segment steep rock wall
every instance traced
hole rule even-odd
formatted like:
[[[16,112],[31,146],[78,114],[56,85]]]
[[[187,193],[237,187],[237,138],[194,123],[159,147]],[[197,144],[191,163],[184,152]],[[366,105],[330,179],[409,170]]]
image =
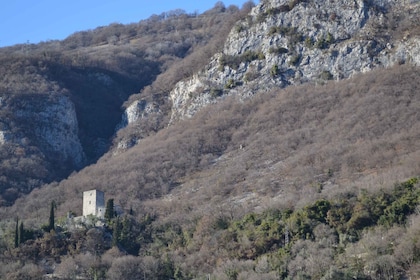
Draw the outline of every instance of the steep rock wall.
[[[139,120],[146,118],[151,114],[158,113],[160,112],[158,107],[157,104],[152,103],[145,100],[138,100],[134,102],[124,111],[121,122],[118,126],[117,129],[123,128],[124,127]]]
[[[0,111],[5,112],[13,111],[13,114],[2,122],[2,128],[0,132],[0,146],[7,143],[20,145],[24,148],[28,145],[37,146],[44,153],[46,157],[53,157],[60,162],[68,162],[76,167],[80,167],[84,164],[85,158],[78,136],[78,122],[74,105],[69,98],[63,95],[55,94],[39,94],[28,96],[22,96],[3,102]],[[20,130],[16,131],[12,131],[9,127],[17,127],[8,122],[19,123]]]
[[[269,90],[275,87],[281,87],[308,82],[322,83],[326,80],[348,78],[355,74],[368,71],[377,67],[389,67],[397,63],[412,63],[420,66],[420,39],[416,36],[393,39],[387,30],[381,30],[383,26],[388,25],[390,11],[404,13],[410,10],[410,15],[415,16],[419,9],[418,1],[404,5],[394,5],[394,1],[332,0],[282,1],[264,1],[254,8],[246,20],[237,23],[226,41],[223,52],[215,55],[204,70],[190,78],[178,83],[169,95],[172,105],[171,123],[186,117],[190,117],[202,107],[228,95],[239,94],[243,97],[252,95],[257,91]]]

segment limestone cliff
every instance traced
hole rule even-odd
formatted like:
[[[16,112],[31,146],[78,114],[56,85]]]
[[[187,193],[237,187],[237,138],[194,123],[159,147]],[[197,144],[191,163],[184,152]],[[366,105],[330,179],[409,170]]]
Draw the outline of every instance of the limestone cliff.
[[[115,130],[119,130],[126,127],[130,125],[135,125],[146,121],[150,121],[150,119],[156,118],[162,115],[161,111],[158,104],[154,102],[149,102],[142,99],[134,102],[129,106],[126,109],[123,114],[122,120]],[[141,124],[135,127],[136,133],[133,135],[129,134],[128,136],[122,137],[118,139],[117,150],[113,153],[117,155],[119,151],[123,151],[128,149],[136,145],[141,136],[138,135],[144,131]]]
[[[9,99],[4,97],[0,109],[1,113],[9,116],[1,121],[2,127],[0,131],[0,145],[10,144],[20,146],[24,149],[30,145],[38,147],[47,158],[54,158],[57,162],[69,163],[75,167],[81,167],[84,163],[85,157],[78,136],[78,123],[74,105],[67,96],[59,94],[36,94],[28,96],[20,96]],[[15,130],[18,126],[19,130]]]
[[[142,119],[147,118],[150,114],[159,113],[159,108],[156,104],[148,102],[145,100],[138,100],[134,102],[125,110],[125,111],[122,117],[122,120],[118,127],[118,128],[122,128],[130,124]]]
[[[327,80],[348,78],[357,73],[365,72],[378,67],[389,67],[397,63],[412,63],[420,66],[420,37],[410,33],[410,26],[405,27],[404,35],[395,32],[397,21],[403,21],[414,26],[419,19],[420,5],[418,1],[406,1],[402,3],[390,0],[367,1],[361,0],[294,0],[290,1],[280,0],[263,1],[253,9],[246,20],[238,22],[226,41],[223,51],[214,56],[206,68],[194,76],[179,82],[171,92],[169,97],[172,103],[171,122],[191,116],[202,107],[227,95],[238,94],[244,97],[252,95],[256,92],[308,82],[322,83]]]

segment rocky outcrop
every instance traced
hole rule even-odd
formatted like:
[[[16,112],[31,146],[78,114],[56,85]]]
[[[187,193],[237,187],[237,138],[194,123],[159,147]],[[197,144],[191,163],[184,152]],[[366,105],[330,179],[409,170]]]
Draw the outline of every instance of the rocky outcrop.
[[[81,144],[78,137],[78,123],[74,105],[69,98],[63,95],[55,94],[39,94],[28,96],[20,96],[2,104],[1,111],[13,111],[13,115],[9,120],[20,124],[20,131],[12,131],[6,127],[14,127],[3,122],[3,128],[0,132],[0,146],[8,143],[20,145],[24,148],[30,143],[33,146],[37,146],[43,153],[47,157],[54,157],[56,161],[70,163],[76,167],[80,167],[84,164],[85,158]]]
[[[378,67],[388,67],[398,63],[412,63],[420,66],[420,40],[417,36],[411,37],[395,38],[385,27],[391,24],[391,15],[400,14],[416,17],[420,11],[418,2],[394,5],[392,0],[369,1],[359,0],[290,0],[263,1],[254,8],[246,20],[237,23],[226,41],[223,52],[216,55],[204,70],[190,78],[178,83],[169,95],[172,105],[171,122],[191,116],[202,107],[228,95],[238,95],[245,97],[260,91],[269,90],[275,87],[281,87],[308,82],[322,83],[326,80],[347,78],[357,73],[365,72]]]
[[[125,110],[123,114],[121,123],[118,125],[117,129],[120,129],[127,126],[128,125],[137,121],[148,117],[149,115],[159,113],[160,111],[158,105],[154,103],[148,102],[145,100],[138,100],[134,102]]]
[[[142,99],[134,102],[129,106],[125,110],[122,117],[122,120],[116,129],[117,131],[131,125],[136,127],[130,129],[134,131],[134,133],[129,132],[125,135],[119,138],[117,142],[116,148],[113,153],[114,155],[126,150],[132,147],[137,144],[142,137],[141,135],[144,129],[142,122],[153,122],[151,119],[157,120],[162,114],[159,105],[155,102],[150,102]]]
[[[74,105],[66,96],[58,96],[55,98],[49,100],[53,102],[46,103],[36,115],[38,125],[35,128],[35,135],[41,139],[42,139],[42,145],[46,150],[50,150],[60,155],[62,159],[71,161],[75,166],[80,167],[83,165],[84,159],[84,155],[82,147],[78,137],[78,123]]]
[[[0,131],[0,145],[4,145],[6,143],[10,141],[11,137],[9,132],[7,131]]]

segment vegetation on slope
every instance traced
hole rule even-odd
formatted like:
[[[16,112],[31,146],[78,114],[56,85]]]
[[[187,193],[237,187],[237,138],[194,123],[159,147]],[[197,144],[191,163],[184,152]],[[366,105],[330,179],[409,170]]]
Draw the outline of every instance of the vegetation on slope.
[[[373,71],[346,81],[330,82],[323,86],[308,85],[257,95],[251,99],[241,101],[231,98],[202,110],[193,119],[178,123],[145,139],[128,151],[116,156],[107,156],[64,181],[46,186],[17,201],[15,206],[2,213],[10,222],[4,221],[2,227],[9,238],[2,246],[8,253],[1,261],[23,269],[25,265],[42,270],[39,259],[30,259],[19,264],[13,256],[23,256],[21,249],[42,248],[53,237],[63,241],[57,248],[80,248],[75,252],[62,249],[43,255],[50,263],[59,263],[60,271],[66,275],[97,273],[112,280],[130,274],[146,274],[148,278],[204,279],[209,274],[216,279],[276,279],[280,278],[303,279],[398,279],[408,275],[415,277],[419,274],[418,214],[419,194],[418,134],[420,93],[417,83],[420,69],[403,65],[390,69]],[[62,217],[69,210],[80,214],[82,191],[93,188],[101,189],[126,211],[127,215],[116,220],[104,231],[95,229],[69,233],[78,235],[79,245],[69,245],[76,241],[59,231],[11,250],[16,215],[23,219],[26,228],[38,228],[48,217],[48,205],[53,200],[57,202],[57,214]],[[101,258],[85,244],[95,231],[105,243],[99,254]],[[113,245],[134,256],[123,256]],[[71,264],[79,264],[80,271],[71,271]],[[108,240],[111,232],[115,242]],[[12,272],[5,270],[4,275]]]
[[[204,215],[189,224],[159,223],[157,216],[144,215],[142,219],[136,219],[130,214],[109,219],[105,228],[74,229],[69,231],[60,229],[46,233],[39,232],[37,240],[30,240],[7,251],[2,259],[5,268],[0,271],[5,278],[26,276],[30,273],[42,275],[42,268],[34,266],[41,257],[51,267],[56,261],[60,263],[56,269],[48,268],[66,279],[77,275],[95,279],[138,279],[138,275],[147,275],[147,279],[205,279],[207,273],[216,279],[384,279],[402,279],[405,275],[418,276],[420,271],[417,265],[420,261],[420,244],[417,237],[419,216],[412,216],[420,202],[419,178],[413,178],[395,185],[390,191],[383,190],[370,194],[363,190],[357,197],[354,193],[332,199],[320,199],[300,209],[268,209],[258,213],[252,212],[238,219],[226,216]],[[17,260],[34,265],[29,271],[11,271],[9,267],[23,267]]]

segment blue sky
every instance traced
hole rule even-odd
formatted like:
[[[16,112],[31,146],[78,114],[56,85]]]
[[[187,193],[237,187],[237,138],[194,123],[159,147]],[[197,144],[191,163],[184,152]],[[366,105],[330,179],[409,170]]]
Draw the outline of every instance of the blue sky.
[[[152,15],[176,9],[182,9],[189,13],[197,11],[201,13],[213,7],[218,0],[189,0],[185,1],[177,0],[0,0],[0,47],[29,42],[30,43],[36,43],[49,40],[63,39],[75,32],[80,31],[87,30],[117,22],[122,24],[137,22]],[[247,0],[224,0],[223,3],[227,6],[232,4],[241,7]]]

